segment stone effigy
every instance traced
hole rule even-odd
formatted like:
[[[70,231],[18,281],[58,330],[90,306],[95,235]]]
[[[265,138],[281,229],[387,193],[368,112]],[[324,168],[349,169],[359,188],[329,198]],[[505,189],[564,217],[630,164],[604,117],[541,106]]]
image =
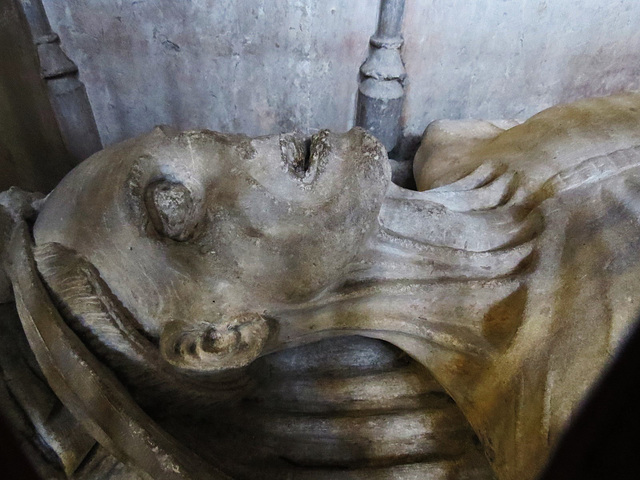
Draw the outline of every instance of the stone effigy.
[[[252,138],[205,131],[178,132],[166,127],[101,151],[75,168],[46,199],[12,189],[0,196],[3,270],[0,292],[4,299],[0,360],[3,376],[0,404],[25,440],[25,448],[50,478],[138,478],[169,479],[234,478],[475,478],[532,479],[540,472],[566,426],[634,324],[639,307],[640,266],[636,252],[640,231],[640,95],[624,94],[550,108],[525,122],[440,121],[429,125],[413,166],[419,192],[392,185],[386,153],[378,141],[358,128],[341,135],[322,130],[308,141],[294,134]]]

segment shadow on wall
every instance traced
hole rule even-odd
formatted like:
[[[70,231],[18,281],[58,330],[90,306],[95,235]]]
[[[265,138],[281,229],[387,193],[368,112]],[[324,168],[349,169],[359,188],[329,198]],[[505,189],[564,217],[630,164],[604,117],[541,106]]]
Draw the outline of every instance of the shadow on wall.
[[[16,1],[8,0],[0,3],[0,88],[0,192],[14,185],[28,190],[46,192],[50,191],[75,164],[64,145],[47,94],[44,83],[40,77],[38,62],[28,26]]]

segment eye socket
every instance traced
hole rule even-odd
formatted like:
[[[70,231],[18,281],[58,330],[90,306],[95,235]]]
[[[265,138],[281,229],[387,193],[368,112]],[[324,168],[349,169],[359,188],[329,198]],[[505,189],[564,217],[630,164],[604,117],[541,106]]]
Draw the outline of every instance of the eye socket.
[[[166,180],[160,180],[149,185],[145,192],[145,205],[152,224],[157,233],[176,241],[182,242],[190,239],[193,235],[199,220],[198,207],[189,189],[183,184]]]

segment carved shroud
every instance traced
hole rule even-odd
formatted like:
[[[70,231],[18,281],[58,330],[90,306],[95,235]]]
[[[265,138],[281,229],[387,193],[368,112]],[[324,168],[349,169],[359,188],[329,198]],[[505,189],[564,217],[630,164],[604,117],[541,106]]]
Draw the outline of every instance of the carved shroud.
[[[640,274],[636,252],[640,229],[640,184],[637,142],[632,144],[593,154],[536,179],[533,189],[519,171],[502,162],[485,162],[467,175],[423,193],[401,191],[392,186],[380,214],[380,233],[370,243],[371,266],[353,271],[353,278],[318,302],[268,313],[279,322],[279,336],[271,340],[270,351],[332,335],[358,334],[386,340],[402,349],[428,368],[458,403],[479,436],[495,471],[500,479],[535,478],[569,419],[620,343],[640,307],[637,291]],[[43,299],[47,298],[28,259],[28,241],[24,230],[14,246],[14,262],[25,268],[12,270],[21,316],[34,350],[57,348],[39,332],[34,311],[55,315],[48,306],[24,301],[19,289],[39,288]],[[50,382],[65,359],[55,360],[45,372]],[[164,442],[165,437],[142,417],[141,425]],[[61,340],[74,344],[73,333],[61,327]],[[157,475],[172,475],[160,466]],[[102,441],[108,445],[112,438],[107,434]],[[126,411],[138,411],[127,402]]]

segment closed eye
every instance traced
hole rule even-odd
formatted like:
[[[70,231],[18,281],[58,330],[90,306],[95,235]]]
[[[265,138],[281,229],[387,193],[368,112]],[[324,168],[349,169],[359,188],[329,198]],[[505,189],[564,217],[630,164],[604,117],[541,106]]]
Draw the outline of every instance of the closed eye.
[[[182,243],[192,238],[200,218],[200,211],[199,204],[194,198],[191,192],[184,184],[164,179],[152,183],[147,186],[144,197],[146,209],[150,220],[156,232],[160,235]]]

